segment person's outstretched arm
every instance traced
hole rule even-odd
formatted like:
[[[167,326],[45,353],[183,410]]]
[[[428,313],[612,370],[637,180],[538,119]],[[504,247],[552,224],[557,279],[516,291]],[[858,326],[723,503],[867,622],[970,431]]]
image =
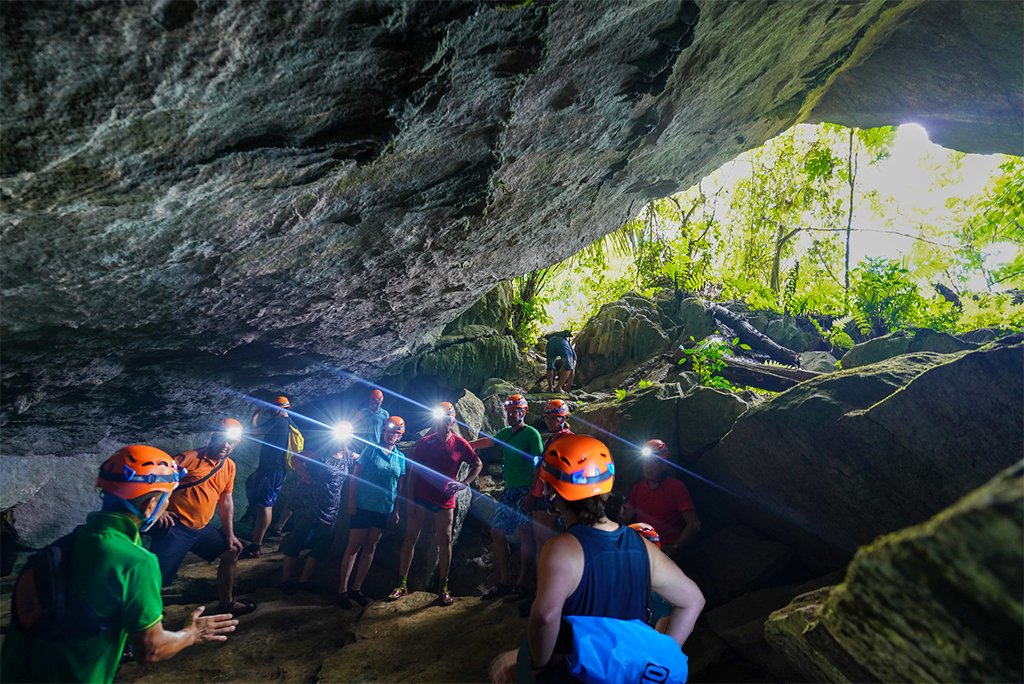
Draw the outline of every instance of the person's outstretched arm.
[[[666,632],[670,636],[681,646],[689,636],[705,603],[702,593],[695,583],[683,573],[671,559],[650,542],[643,540],[647,546],[651,568],[651,589],[674,606]]]
[[[141,663],[150,663],[168,659],[190,646],[211,641],[227,641],[227,634],[234,631],[238,623],[229,613],[202,617],[205,607],[201,606],[192,612],[183,629],[176,631],[164,630],[162,621],[145,630],[132,634],[135,655]]]

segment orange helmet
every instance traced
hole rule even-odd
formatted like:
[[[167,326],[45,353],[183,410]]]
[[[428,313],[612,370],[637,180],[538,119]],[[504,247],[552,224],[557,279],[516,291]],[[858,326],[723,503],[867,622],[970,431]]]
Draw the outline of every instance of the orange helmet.
[[[563,499],[571,501],[584,499],[611,492],[614,481],[614,462],[606,445],[592,437],[584,435],[569,435],[556,440],[549,445],[541,463],[540,478],[554,489]]]
[[[543,412],[545,416],[551,416],[568,417],[570,414],[570,410],[568,404],[564,401],[560,399],[553,399],[546,404]]]
[[[514,408],[528,410],[528,402],[524,396],[517,394],[513,394],[508,397],[504,403],[505,409]]]
[[[379,389],[373,389],[370,393],[371,400],[383,401],[384,397],[383,392]]]
[[[454,423],[456,418],[456,410],[453,404],[446,401],[442,401],[437,405],[433,411],[433,415],[436,421],[447,417],[449,424]]]
[[[655,544],[660,550],[661,546],[660,536],[656,530],[649,524],[641,522],[630,524],[629,527],[639,533],[642,537]]]
[[[131,500],[149,493],[158,492],[171,493],[177,486],[179,481],[185,474],[185,469],[179,467],[172,457],[162,450],[147,445],[131,445],[120,449],[102,464],[96,483],[97,487],[122,499]]]
[[[406,427],[404,419],[398,416],[391,416],[385,423],[382,431],[383,433],[396,432],[400,435],[404,434]]]
[[[222,435],[229,440],[235,441],[240,440],[243,433],[243,426],[238,420],[231,418],[225,418],[218,422],[218,428],[216,432]]]
[[[289,399],[285,396],[281,395],[281,396],[276,397],[273,403],[278,406],[282,408],[289,408],[291,407]]]
[[[664,441],[657,439],[652,439],[647,441],[641,451],[642,454],[646,456],[656,456],[660,458],[663,458],[668,455],[669,450],[667,445]]]

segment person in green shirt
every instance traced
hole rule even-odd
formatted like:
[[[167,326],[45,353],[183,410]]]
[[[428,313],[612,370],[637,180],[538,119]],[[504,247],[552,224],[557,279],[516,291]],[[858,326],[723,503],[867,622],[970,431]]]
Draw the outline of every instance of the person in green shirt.
[[[491,438],[483,438],[470,443],[474,449],[488,448],[499,443],[503,448],[503,472],[505,487],[495,511],[491,526],[491,533],[499,576],[499,583],[487,591],[482,598],[492,599],[508,595],[512,600],[525,598],[530,594],[524,583],[529,576],[529,570],[534,554],[531,520],[524,508],[524,501],[530,490],[534,471],[543,451],[543,443],[539,432],[524,422],[528,407],[525,397],[514,393],[505,401],[504,406],[508,425]],[[521,543],[520,567],[517,583],[513,588],[511,580],[510,551],[507,537],[517,532]]]
[[[171,456],[158,449],[141,444],[122,448],[102,464],[97,482],[103,498],[102,510],[89,515],[85,524],[76,528],[71,559],[71,581],[68,587],[69,615],[94,614],[93,620],[81,618],[81,627],[69,637],[59,640],[33,633],[36,615],[29,610],[19,611],[7,631],[0,655],[0,680],[7,682],[113,682],[128,637],[131,633],[136,658],[145,663],[168,659],[190,645],[211,641],[224,641],[238,623],[230,614],[203,616],[204,606],[194,610],[181,631],[166,631],[162,623],[161,577],[157,558],[140,544],[140,530],[146,531],[165,510],[171,493],[183,474]],[[12,600],[15,607],[32,605],[30,582],[17,582]]]

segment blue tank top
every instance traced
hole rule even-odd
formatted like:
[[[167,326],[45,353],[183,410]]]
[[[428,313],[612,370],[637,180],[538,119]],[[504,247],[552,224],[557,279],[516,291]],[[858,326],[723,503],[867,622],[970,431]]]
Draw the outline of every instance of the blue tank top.
[[[648,599],[650,588],[650,569],[647,551],[640,535],[625,525],[611,533],[577,523],[568,530],[581,544],[584,556],[583,573],[578,587],[563,604],[563,616],[580,616],[607,617],[625,620],[636,619],[646,622]]]

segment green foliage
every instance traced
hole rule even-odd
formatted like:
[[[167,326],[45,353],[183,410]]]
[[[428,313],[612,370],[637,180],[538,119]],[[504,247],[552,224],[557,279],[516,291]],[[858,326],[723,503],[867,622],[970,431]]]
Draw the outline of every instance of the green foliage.
[[[620,402],[624,400],[630,393],[628,389],[618,388],[614,390],[616,397],[616,401]]]
[[[820,323],[811,315],[808,319],[821,337],[823,341],[830,345],[833,351],[845,352],[854,346],[855,342],[851,336],[846,330],[846,326],[854,322],[855,317],[851,314],[833,320],[828,331],[825,331]]]
[[[788,272],[785,281],[783,293],[783,311],[784,315],[788,315],[793,312],[793,306],[796,296],[797,284],[799,276],[799,260],[794,265]]]
[[[740,344],[738,338],[727,341],[710,338],[697,342],[690,336],[690,340],[695,346],[682,350],[685,357],[678,362],[682,364],[689,361],[692,370],[697,375],[698,383],[704,386],[730,390],[736,389],[731,383],[719,374],[726,364],[725,357],[735,348],[750,350],[750,345]]]
[[[957,324],[957,332],[964,332],[981,328],[994,328],[1007,331],[1024,331],[1024,304],[1014,304],[1012,295],[1007,294],[980,293],[975,296],[962,299],[963,309]]]
[[[643,379],[638,382],[636,386],[637,390],[641,390],[646,389],[653,386],[653,382],[649,380]]]
[[[852,272],[854,279],[850,289],[854,307],[861,315],[857,321],[862,333],[880,335],[914,324],[919,317],[924,301],[910,276],[909,271],[894,260],[870,257]]]

